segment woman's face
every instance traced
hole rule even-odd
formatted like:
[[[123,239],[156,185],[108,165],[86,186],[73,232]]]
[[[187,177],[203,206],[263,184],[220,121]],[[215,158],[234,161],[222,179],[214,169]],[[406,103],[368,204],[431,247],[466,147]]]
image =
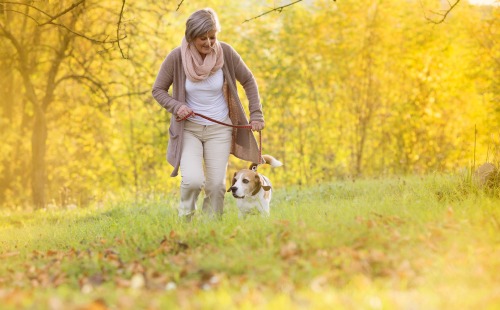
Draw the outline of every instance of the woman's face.
[[[216,37],[216,30],[212,30],[206,34],[196,38],[194,41],[194,44],[197,50],[203,58],[212,51],[212,47],[215,45]]]

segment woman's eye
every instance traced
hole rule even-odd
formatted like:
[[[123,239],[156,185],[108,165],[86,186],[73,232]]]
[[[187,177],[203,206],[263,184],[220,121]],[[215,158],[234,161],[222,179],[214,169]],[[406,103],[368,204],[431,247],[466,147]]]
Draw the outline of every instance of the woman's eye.
[[[249,184],[249,180],[245,179],[244,178],[243,183],[247,184],[248,182]]]

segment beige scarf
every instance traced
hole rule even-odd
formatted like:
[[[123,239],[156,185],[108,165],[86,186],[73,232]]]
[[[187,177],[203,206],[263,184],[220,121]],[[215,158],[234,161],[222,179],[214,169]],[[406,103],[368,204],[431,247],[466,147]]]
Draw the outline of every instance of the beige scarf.
[[[207,54],[204,60],[193,44],[188,44],[185,38],[182,39],[181,50],[182,61],[185,73],[188,79],[193,82],[198,82],[204,80],[222,67],[224,63],[223,51],[219,41],[216,41],[211,53]]]

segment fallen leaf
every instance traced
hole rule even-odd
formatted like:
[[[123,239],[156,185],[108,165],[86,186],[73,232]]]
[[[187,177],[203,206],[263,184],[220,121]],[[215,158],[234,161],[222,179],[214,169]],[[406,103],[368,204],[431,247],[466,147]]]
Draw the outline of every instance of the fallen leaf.
[[[108,308],[104,300],[100,299],[98,299],[93,301],[87,305],[80,307],[79,310],[107,310]]]
[[[300,251],[296,243],[292,241],[289,242],[281,247],[280,251],[280,255],[282,259],[289,259],[298,254],[299,254]]]
[[[146,283],[146,281],[144,275],[140,273],[137,273],[132,276],[130,283],[130,287],[133,289],[140,289],[144,287]]]
[[[177,235],[174,230],[171,230],[170,234],[169,235],[170,238],[173,239],[177,236]]]
[[[52,250],[48,250],[46,253],[46,255],[50,257],[51,256],[55,256],[59,253],[56,251]]]
[[[310,288],[315,292],[318,292],[322,290],[324,286],[328,283],[328,279],[326,276],[322,275],[313,279],[310,284]]]
[[[14,251],[16,252],[9,252],[1,254],[0,253],[0,258],[6,258],[16,256],[20,254],[20,252],[18,251]]]

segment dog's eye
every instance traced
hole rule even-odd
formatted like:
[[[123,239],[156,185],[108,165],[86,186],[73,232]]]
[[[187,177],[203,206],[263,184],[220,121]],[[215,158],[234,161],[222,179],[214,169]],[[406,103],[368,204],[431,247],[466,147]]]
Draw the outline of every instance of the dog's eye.
[[[245,179],[244,178],[242,182],[246,184],[249,183],[249,180]]]

